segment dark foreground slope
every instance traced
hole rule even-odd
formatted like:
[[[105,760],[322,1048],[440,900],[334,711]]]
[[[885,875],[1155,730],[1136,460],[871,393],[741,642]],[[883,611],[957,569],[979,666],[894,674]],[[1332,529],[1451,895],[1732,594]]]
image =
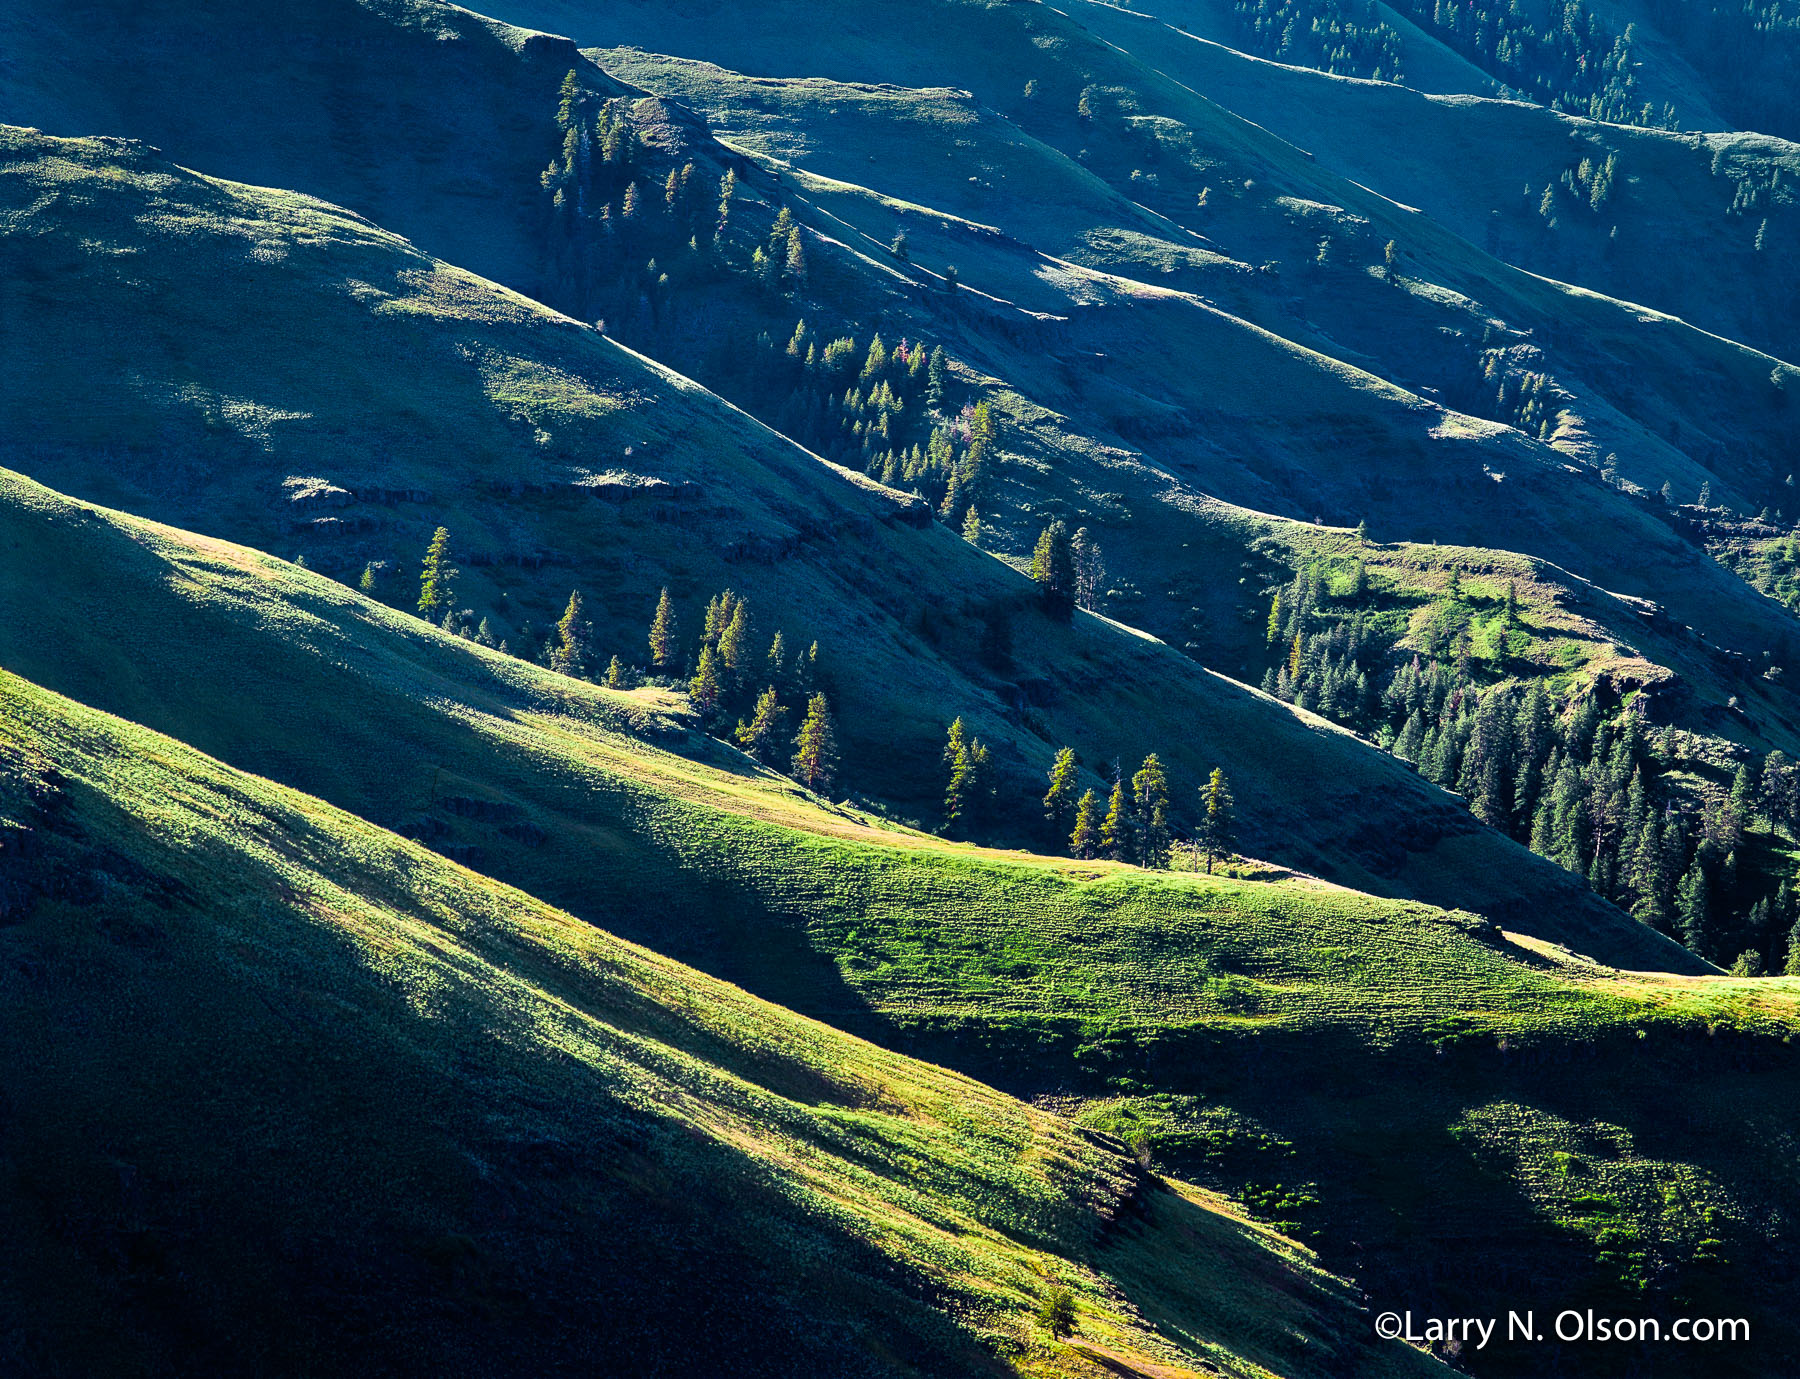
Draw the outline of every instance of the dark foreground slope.
[[[421,552],[436,524],[449,526],[466,570],[457,599],[521,644],[544,637],[574,587],[587,596],[597,655],[637,659],[659,586],[673,589],[684,631],[684,668],[709,595],[730,586],[749,598],[761,635],[820,645],[821,674],[838,712],[850,788],[911,807],[938,794],[943,727],[958,714],[994,746],[1001,787],[1034,801],[1054,749],[1070,742],[1094,765],[1158,750],[1171,765],[1182,803],[1217,763],[1239,786],[1248,849],[1351,884],[1479,909],[1634,966],[1678,960],[1680,955],[1523,850],[1473,823],[1450,798],[1356,739],[1206,672],[1160,643],[1087,614],[1065,624],[1045,614],[1026,579],[934,524],[910,521],[917,502],[826,464],[592,331],[443,264],[327,205],[197,178],[141,153],[15,134],[3,195],[19,210],[4,240],[10,319],[34,348],[0,385],[0,404],[15,464],[57,488],[265,547],[300,539],[346,581],[371,560],[388,568],[377,591],[410,606]],[[253,759],[203,739],[217,754],[382,818],[418,808],[419,781],[362,764],[368,793],[349,798],[299,771],[311,755],[263,738]],[[180,732],[125,692],[145,694],[217,733],[170,682],[133,673],[107,683],[106,708]],[[187,636],[159,632],[155,599],[102,598],[104,619],[138,620],[130,638],[177,665],[191,664]],[[37,675],[67,677],[66,639],[22,638]],[[127,578],[132,565],[99,550],[86,557],[105,580]],[[21,573],[46,568],[20,544]],[[86,695],[89,685],[57,677],[53,686]],[[45,531],[16,509],[21,531]]]
[[[4,993],[0,1198],[10,1230],[0,1269],[0,1360],[15,1373],[349,1375],[617,1373],[852,1374],[1115,1373],[1120,1363],[1187,1375],[1205,1357],[1232,1374],[1423,1373],[1420,1356],[1365,1341],[1347,1290],[1290,1245],[1212,1207],[1200,1193],[1150,1182],[1120,1146],[956,1076],[865,1045],[620,941],[347,815],[0,673],[0,988]],[[1076,1292],[1080,1332],[1072,1346],[1046,1346],[1028,1320],[1036,1298],[1065,1283]]]

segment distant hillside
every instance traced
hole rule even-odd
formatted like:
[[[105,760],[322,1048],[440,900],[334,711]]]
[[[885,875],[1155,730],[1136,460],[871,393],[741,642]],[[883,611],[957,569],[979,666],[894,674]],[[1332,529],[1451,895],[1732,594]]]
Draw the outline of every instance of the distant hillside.
[[[937,819],[944,727],[957,715],[994,746],[1003,828],[1035,829],[1044,771],[1059,745],[1074,744],[1096,771],[1159,751],[1174,774],[1184,817],[1211,766],[1224,764],[1241,794],[1247,848],[1350,883],[1521,917],[1631,932],[1557,872],[1473,824],[1452,801],[1370,747],[1214,676],[1159,643],[1084,614],[1065,624],[1046,614],[1028,581],[937,525],[916,526],[905,497],[829,466],[577,324],[481,283],[319,203],[211,182],[117,149],[15,136],[37,156],[13,163],[9,193],[33,208],[0,247],[21,255],[14,317],[43,347],[0,385],[0,415],[23,421],[79,357],[88,403],[66,430],[13,452],[41,480],[161,518],[200,514],[214,534],[300,549],[347,583],[374,561],[374,592],[411,609],[425,545],[439,522],[454,533],[464,630],[482,620],[526,649],[547,637],[574,587],[586,594],[595,670],[614,653],[647,668],[646,633],[660,586],[673,588],[683,632],[677,676],[688,675],[707,597],[731,587],[748,598],[763,648],[779,629],[795,649],[819,642],[818,675],[837,708],[847,787]],[[128,275],[86,271],[91,245],[142,250]],[[146,281],[169,307],[153,324],[130,309]],[[75,664],[58,653],[32,673],[53,678]],[[121,700],[106,706],[165,728],[140,706]],[[160,651],[180,666],[190,655],[178,638]],[[127,600],[107,616],[155,617]],[[167,323],[179,322],[187,344],[171,351]],[[50,186],[83,192],[39,201]]]
[[[1398,86],[1335,78],[1252,60],[1223,45],[1196,41],[1116,6],[1086,0],[1075,11],[1096,33],[1153,58],[1159,68],[1235,112],[1304,148],[1330,167],[1403,204],[1414,206],[1496,257],[1539,273],[1652,307],[1791,361],[1800,358],[1795,306],[1800,297],[1793,247],[1800,242],[1800,148],[1779,138],[1743,134],[1698,135],[1605,124],[1520,102],[1425,96]]]

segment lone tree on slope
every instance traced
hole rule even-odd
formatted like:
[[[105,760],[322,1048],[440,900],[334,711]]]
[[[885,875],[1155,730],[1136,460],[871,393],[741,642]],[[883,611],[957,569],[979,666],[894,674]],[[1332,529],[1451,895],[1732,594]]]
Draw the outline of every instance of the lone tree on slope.
[[[438,526],[428,546],[421,572],[421,591],[417,607],[420,615],[428,621],[436,622],[452,604],[452,583],[458,572],[449,562],[449,534],[446,527]]]
[[[1204,812],[1198,842],[1205,854],[1207,874],[1211,874],[1215,859],[1231,856],[1235,845],[1235,824],[1233,799],[1228,781],[1222,769],[1215,767],[1203,792]]]

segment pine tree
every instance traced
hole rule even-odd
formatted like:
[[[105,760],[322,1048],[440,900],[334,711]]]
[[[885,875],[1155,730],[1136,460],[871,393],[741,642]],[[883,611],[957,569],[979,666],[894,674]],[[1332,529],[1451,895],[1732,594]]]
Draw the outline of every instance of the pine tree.
[[[1157,755],[1151,752],[1145,759],[1140,769],[1132,778],[1132,791],[1134,814],[1139,823],[1137,841],[1139,864],[1146,867],[1166,866],[1169,841],[1167,820],[1168,798],[1168,784],[1166,774]]]
[[[1071,541],[1071,553],[1074,583],[1074,596],[1077,606],[1089,611],[1100,612],[1106,578],[1105,563],[1098,543],[1083,526],[1076,531]]]
[[[1681,883],[1678,894],[1678,915],[1681,941],[1692,951],[1703,958],[1710,957],[1713,939],[1709,910],[1710,900],[1708,883],[1700,861],[1696,858]]]
[[[814,694],[808,702],[807,713],[795,741],[796,750],[792,763],[795,777],[810,789],[820,792],[828,790],[835,780],[838,766],[838,752],[834,725],[826,695]]]
[[[562,80],[559,91],[559,103],[557,113],[557,124],[559,129],[568,130],[575,122],[575,109],[581,98],[582,94],[577,71],[571,69]]]
[[[964,540],[974,545],[979,545],[982,531],[982,524],[976,509],[972,504],[964,514],[961,533]]]
[[[735,735],[738,742],[746,751],[759,760],[768,763],[772,761],[782,746],[787,711],[779,702],[778,694],[774,686],[770,686],[759,695],[750,722],[739,721]]]
[[[712,644],[702,643],[697,667],[688,687],[692,701],[704,716],[710,716],[717,709],[724,692],[720,671],[719,657]]]
[[[1100,835],[1097,817],[1099,810],[1097,795],[1090,789],[1083,793],[1076,808],[1075,823],[1069,842],[1070,853],[1081,860],[1091,860],[1097,855],[1100,845]],[[1800,943],[1796,943],[1794,951],[1800,953]]]
[[[1204,810],[1199,840],[1206,859],[1206,870],[1210,875],[1216,858],[1232,856],[1236,842],[1234,802],[1227,778],[1221,768],[1215,767],[1203,792]]]
[[[449,562],[449,533],[445,527],[438,526],[428,546],[421,572],[421,590],[418,605],[419,614],[428,621],[437,621],[451,606],[453,599],[453,582],[458,572]]]
[[[617,654],[611,657],[606,673],[605,683],[608,688],[618,690],[629,688],[628,675]]]
[[[721,179],[715,239],[722,237],[728,225],[731,205],[734,199],[737,182],[735,170],[728,168]]]
[[[752,635],[753,635],[746,600],[738,599],[733,606],[730,617],[718,636],[718,649],[724,669],[723,679],[733,687],[748,668]]]
[[[1134,844],[1130,800],[1123,778],[1119,777],[1114,783],[1107,812],[1100,829],[1100,850],[1106,856],[1119,861],[1131,859]]]
[[[947,832],[969,825],[978,811],[981,796],[986,787],[986,770],[989,759],[989,749],[977,739],[971,738],[963,742],[960,719],[953,726],[950,745],[945,750],[950,769],[945,798],[945,827]]]
[[[661,592],[649,635],[649,642],[654,668],[666,672],[673,667],[676,654],[677,622],[672,600],[668,589],[664,587]]]
[[[1058,838],[1066,836],[1071,827],[1077,804],[1077,787],[1079,783],[1079,764],[1074,749],[1064,746],[1058,752],[1048,774],[1049,788],[1043,800],[1046,820],[1053,835]]]
[[[765,659],[766,673],[771,683],[778,688],[785,689],[789,679],[788,656],[784,635],[781,631],[777,630]]]
[[[358,583],[359,590],[366,596],[373,598],[376,594],[377,584],[373,563],[369,562],[365,566]]]
[[[1052,521],[1043,531],[1035,547],[1031,567],[1031,576],[1039,586],[1046,604],[1055,611],[1064,612],[1074,605],[1074,573],[1071,543],[1066,526],[1058,519]]]
[[[928,383],[927,401],[930,408],[937,411],[943,408],[948,381],[947,357],[941,345],[934,347],[929,357],[927,373]]]
[[[579,591],[572,591],[566,610],[556,626],[555,648],[551,660],[551,668],[561,674],[578,677],[585,673],[588,652],[589,628],[583,614],[583,603]]]
[[[796,226],[790,230],[787,240],[785,255],[785,270],[789,279],[796,291],[805,286],[808,275],[808,265],[800,229]]]

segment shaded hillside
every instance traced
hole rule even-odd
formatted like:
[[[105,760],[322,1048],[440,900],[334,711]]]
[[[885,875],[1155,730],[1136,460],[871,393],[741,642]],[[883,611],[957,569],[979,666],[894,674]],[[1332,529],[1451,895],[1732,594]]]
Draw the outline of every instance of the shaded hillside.
[[[1590,477],[1615,453],[1619,474],[1653,492],[1666,480],[1687,497],[1710,477],[1718,499],[1753,509],[1786,501],[1785,429],[1768,359],[1599,298],[1569,293],[1511,271],[1460,239],[1364,190],[1047,9],[943,3],[887,21],[877,44],[852,25],[819,24],[799,0],[762,18],[676,6],[609,6],[603,21],[574,6],[537,5],[518,17],[718,58],[750,70],[961,86],[1017,128],[976,161],[1004,166],[1021,146],[1076,166],[1107,189],[1100,215],[1069,213],[1053,228],[1030,196],[1004,195],[985,166],[937,181],[914,136],[877,149],[869,181],[927,213],[912,220],[899,202],[822,200],[813,249],[834,261],[788,320],[823,309],[822,328],[918,326],[901,303],[919,297],[934,337],[979,327],[965,347],[977,364],[1043,405],[1062,401],[1064,369],[1106,353],[1115,376],[1070,417],[1074,436],[1122,440],[1229,502],[1347,523],[1362,515],[1394,535],[1500,545],[1546,557],[1625,592],[1706,608],[1743,650],[1766,638],[1729,579],[1713,584],[1639,512],[1563,472],[1571,460]],[[1551,490],[1542,497],[1488,489],[1472,447],[1441,446],[1361,396],[1274,428],[1233,394],[1230,360],[1269,354],[1267,342],[1232,319],[1193,316],[1191,293],[1215,296],[1228,311],[1343,365],[1550,441]],[[687,236],[654,247],[677,316],[696,314],[682,284],[706,289],[699,321],[655,324],[660,287],[598,242],[603,284],[623,273],[617,293],[585,291],[566,282],[549,246],[489,271],[587,319],[603,315],[629,340],[731,392],[681,340],[683,330],[736,328],[736,354],[769,323],[767,308],[667,260]],[[533,89],[539,139],[470,138],[458,158],[492,184],[525,187],[558,147],[554,63],[531,58],[568,49],[517,36],[519,73],[491,82],[477,66],[440,71],[445,54],[506,56],[505,44],[435,44],[432,63],[389,62],[341,75],[341,83],[394,82],[422,106],[474,88],[516,110]],[[255,111],[271,135],[255,145],[283,162],[256,175],[334,198],[375,178],[402,188],[421,162],[416,141],[396,137],[345,166],[328,143],[290,136],[315,124],[321,93],[304,82]],[[10,87],[18,119],[48,111],[75,133],[116,119],[45,61]],[[242,140],[174,127],[147,93],[134,128],[189,164],[229,174],[242,165]],[[522,243],[534,221],[529,206],[498,199],[487,214],[432,228],[424,243],[450,260],[486,266],[481,240],[500,222]],[[726,156],[664,107],[643,114],[657,180],[687,156],[716,178]],[[1416,449],[1415,475],[1455,466],[1454,502],[1423,509],[1384,457]],[[259,31],[245,30],[243,59],[184,74],[184,83],[239,100]],[[101,6],[78,40],[90,56],[128,52],[130,26]],[[368,194],[350,203],[405,232],[421,213],[405,194]],[[392,11],[398,43],[435,24],[470,25],[468,17],[417,5]],[[1044,252],[1157,285],[1153,292],[1065,276]],[[915,231],[917,271],[898,273],[878,260],[897,227]],[[933,292],[950,262],[974,291],[951,321]],[[769,217],[788,193],[766,172],[750,189]],[[1596,509],[1579,530],[1561,531],[1545,505]],[[828,243],[847,219],[869,236],[841,259]],[[752,240],[740,232],[727,247],[728,282],[747,266]],[[1113,213],[1120,198],[1143,204],[1159,235]],[[1320,387],[1321,360],[1299,355],[1300,397]],[[872,137],[837,121],[829,125],[843,155]],[[1385,241],[1397,242],[1401,270],[1387,283],[1378,271]],[[1216,465],[1219,454],[1249,459],[1255,480]],[[60,19],[49,17],[36,49],[51,57]],[[1511,453],[1479,456],[1494,471],[1523,464]],[[1502,499],[1499,512],[1473,510],[1482,492]],[[582,78],[600,91],[619,88],[591,69]],[[337,0],[363,24],[379,11]],[[1339,433],[1329,448],[1315,444],[1323,422]],[[1715,381],[1707,390],[1684,386],[1698,370]]]
[[[1521,103],[1424,96],[1402,87],[1341,79],[1260,62],[1218,44],[1197,41],[1113,6],[1085,2],[1076,11],[1095,31],[1134,51],[1156,54],[1156,65],[1224,106],[1306,149],[1335,170],[1401,203],[1418,207],[1446,227],[1507,262],[1660,310],[1790,360],[1800,356],[1800,339],[1794,335],[1796,284],[1792,247],[1800,238],[1794,191],[1800,172],[1800,150],[1782,140],[1752,135],[1693,135],[1604,124]]]
[[[1084,614],[1065,624],[1047,613],[1027,580],[935,525],[908,521],[918,502],[831,467],[586,329],[441,264],[318,203],[219,184],[97,146],[32,141],[41,157],[9,173],[21,202],[42,185],[97,194],[48,200],[18,221],[4,245],[25,264],[11,310],[43,347],[3,385],[6,415],[23,421],[70,357],[81,356],[88,402],[68,432],[11,452],[36,477],[161,518],[199,512],[217,535],[295,548],[348,582],[376,561],[375,591],[410,609],[426,541],[440,522],[455,534],[465,629],[482,617],[525,648],[546,636],[574,587],[586,592],[596,668],[614,651],[642,666],[658,588],[673,589],[684,634],[677,673],[685,677],[708,597],[729,586],[746,596],[762,637],[820,646],[818,673],[840,720],[848,788],[936,816],[944,725],[959,715],[995,748],[1002,830],[1033,827],[1045,769],[1058,746],[1072,742],[1094,767],[1162,752],[1188,810],[1207,771],[1223,763],[1244,796],[1245,845],[1309,871],[1489,911],[1534,911],[1579,925],[1594,903],[1374,750],[1216,677],[1155,641]],[[143,250],[128,273],[94,272],[85,243]],[[147,289],[169,307],[153,319],[131,309]],[[129,702],[107,706],[156,723]],[[190,342],[171,352],[168,329]]]

